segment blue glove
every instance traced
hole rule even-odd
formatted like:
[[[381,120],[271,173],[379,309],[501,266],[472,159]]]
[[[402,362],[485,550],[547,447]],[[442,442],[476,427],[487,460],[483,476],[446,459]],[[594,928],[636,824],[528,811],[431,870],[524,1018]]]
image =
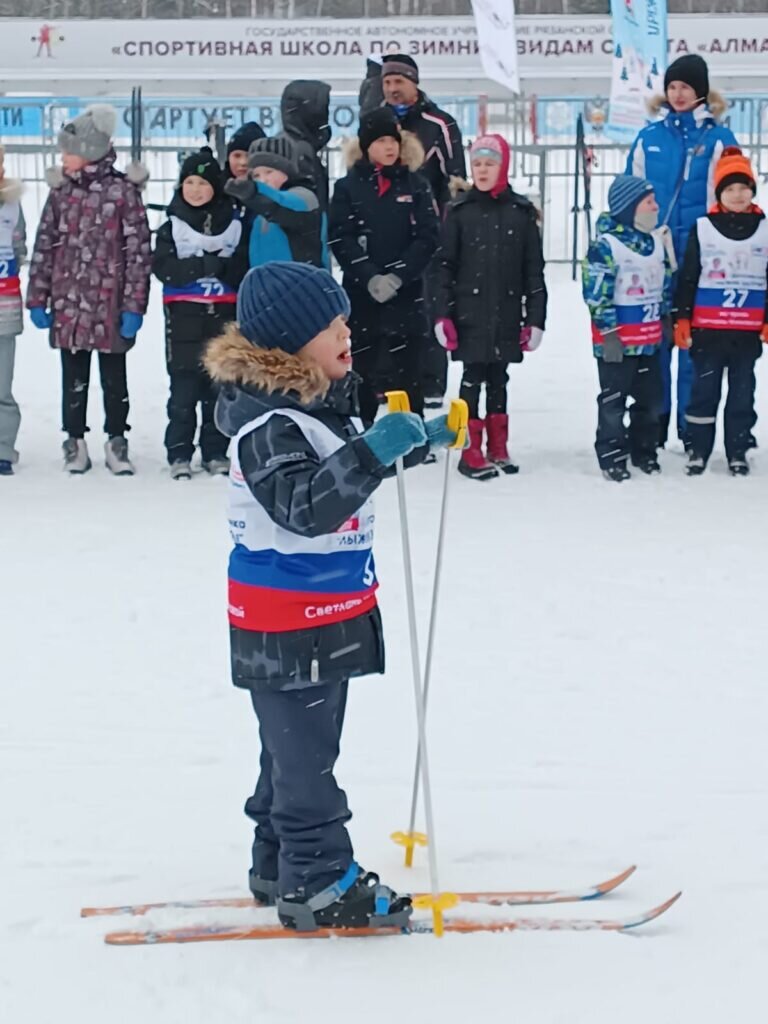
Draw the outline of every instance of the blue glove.
[[[30,307],[30,317],[35,327],[42,330],[48,329],[52,326],[53,320],[53,315],[42,306]]]
[[[425,422],[425,428],[429,443],[431,448],[448,447],[454,444],[457,439],[456,433],[448,428],[447,423],[447,416],[443,415]]]
[[[394,464],[398,458],[405,457],[415,448],[427,444],[427,436],[423,421],[418,415],[408,412],[389,413],[382,417],[361,436],[380,463],[388,467]]]
[[[120,333],[123,338],[128,339],[134,339],[143,324],[143,316],[133,312],[122,312],[120,319]]]

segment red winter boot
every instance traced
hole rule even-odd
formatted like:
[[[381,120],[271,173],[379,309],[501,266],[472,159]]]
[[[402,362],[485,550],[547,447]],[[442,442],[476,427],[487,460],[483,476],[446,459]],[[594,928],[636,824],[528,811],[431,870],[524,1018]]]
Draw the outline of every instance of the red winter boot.
[[[490,414],[486,417],[488,438],[487,452],[489,461],[499,468],[505,474],[515,474],[519,472],[519,467],[512,462],[507,449],[508,431],[508,416],[504,414]]]
[[[483,480],[488,480],[498,476],[498,470],[486,460],[482,450],[484,433],[485,421],[478,419],[469,419],[468,430],[470,442],[470,447],[463,451],[461,457],[458,468],[460,473],[472,479]]]

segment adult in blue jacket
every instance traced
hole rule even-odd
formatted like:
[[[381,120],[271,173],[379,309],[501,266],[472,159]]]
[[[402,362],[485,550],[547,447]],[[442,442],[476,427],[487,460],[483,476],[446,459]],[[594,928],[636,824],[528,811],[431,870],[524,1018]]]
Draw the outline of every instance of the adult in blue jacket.
[[[719,122],[727,107],[721,95],[710,90],[707,64],[700,55],[690,54],[677,59],[667,69],[664,81],[665,95],[654,102],[652,109],[659,118],[640,131],[629,153],[626,173],[647,180],[652,184],[660,209],[659,224],[668,225],[677,263],[682,262],[690,232],[699,217],[703,217],[714,203],[714,170],[724,148],[738,143],[730,130]],[[685,414],[691,390],[693,367],[689,354],[681,349],[678,353],[677,395],[677,433],[685,444],[686,425]],[[662,372],[664,384],[664,400],[659,441],[662,447],[666,443],[672,407],[671,364],[672,341],[671,330],[666,330],[662,351]]]

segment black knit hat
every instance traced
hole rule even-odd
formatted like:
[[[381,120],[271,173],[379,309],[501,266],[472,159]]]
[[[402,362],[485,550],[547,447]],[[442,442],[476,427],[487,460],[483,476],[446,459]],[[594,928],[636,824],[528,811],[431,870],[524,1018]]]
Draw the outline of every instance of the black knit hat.
[[[217,196],[222,192],[222,174],[218,163],[210,147],[203,146],[199,151],[189,154],[182,163],[179,178],[180,186],[189,176],[199,176],[210,184]]]
[[[283,172],[291,179],[298,177],[298,168],[295,150],[291,141],[284,137],[261,138],[253,142],[248,151],[248,166],[250,171],[260,166],[270,168]]]
[[[377,108],[370,111],[361,118],[358,133],[358,137],[363,154],[367,156],[369,146],[378,139],[386,137],[394,138],[400,144],[402,140],[399,124],[393,112],[388,108]]]
[[[389,54],[384,57],[381,71],[382,77],[389,75],[400,75],[408,79],[417,84],[419,83],[419,71],[418,66],[415,61],[410,55],[404,54]]]
[[[671,83],[677,81],[685,83],[694,90],[699,100],[706,100],[709,93],[709,77],[708,66],[705,60],[698,54],[688,54],[677,59],[667,68],[664,79],[664,88],[666,93]]]
[[[227,145],[227,156],[236,151],[248,152],[252,143],[265,137],[265,133],[259,124],[255,121],[251,121],[240,126],[232,136]]]

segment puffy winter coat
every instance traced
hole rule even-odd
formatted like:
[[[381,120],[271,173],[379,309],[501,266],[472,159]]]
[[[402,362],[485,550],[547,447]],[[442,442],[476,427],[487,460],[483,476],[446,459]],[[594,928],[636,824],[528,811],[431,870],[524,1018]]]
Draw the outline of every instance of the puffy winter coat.
[[[592,321],[600,336],[618,328],[618,317],[614,297],[618,268],[607,236],[612,236],[633,252],[644,257],[650,256],[656,247],[656,240],[653,235],[619,223],[606,212],[597,219],[596,237],[589,247],[587,255],[582,264],[582,293]],[[663,249],[664,255],[662,302],[659,316],[663,317],[669,314],[672,303],[672,272],[667,252]],[[624,345],[624,354],[630,356],[644,356],[651,355],[658,350],[658,344],[644,345]],[[596,358],[603,358],[603,343],[593,336],[593,353]]]
[[[702,268],[700,243],[697,226],[693,225],[683,261],[678,275],[675,302],[677,318],[693,321]],[[707,350],[729,350],[743,353],[747,352],[758,359],[763,353],[758,331],[707,329],[693,328],[691,334],[692,343],[691,354],[696,355]],[[707,218],[720,234],[731,240],[745,242],[752,238],[765,218],[765,214],[756,207],[749,213],[711,212]],[[762,323],[768,323],[768,275],[765,282],[765,303]]]
[[[23,303],[18,278],[19,269],[27,257],[25,220],[20,203],[23,187],[20,181],[3,177],[0,181],[0,337],[18,336],[23,330]]]
[[[336,183],[330,210],[330,246],[343,271],[343,283],[352,305],[353,342],[359,339],[359,333],[370,329],[381,333],[424,334],[427,328],[424,309],[422,277],[438,244],[438,214],[428,181],[417,170],[423,162],[423,151],[416,137],[404,132],[401,152],[402,162],[389,167],[377,168],[362,156],[357,140],[347,147],[348,174]],[[401,278],[402,285],[394,298],[382,304],[370,297],[367,285],[373,276],[389,273]]]
[[[464,178],[466,174],[466,163],[461,132],[453,117],[441,109],[420,90],[418,100],[402,117],[398,116],[401,128],[413,134],[419,139],[425,154],[422,170],[428,180],[439,208],[442,213],[450,201],[450,179],[454,177]]]
[[[178,190],[168,208],[169,217],[188,225],[201,235],[199,250],[193,255],[179,256],[174,235],[174,222],[170,219],[161,226],[156,236],[152,271],[164,286],[164,308],[166,328],[166,362],[170,372],[200,370],[205,346],[210,339],[220,334],[227,322],[235,319],[237,290],[248,268],[248,235],[245,229],[243,212],[224,196],[201,208],[189,207]],[[210,289],[212,302],[178,300],[177,293],[204,280],[214,280],[221,283],[231,295],[231,301],[221,301],[222,296],[215,296],[216,289]],[[206,239],[222,237],[234,219],[242,224],[240,239],[235,251],[226,257],[206,247]]]
[[[281,99],[282,135],[293,143],[297,156],[299,176],[308,180],[319,201],[321,215],[326,214],[329,200],[328,172],[320,157],[331,138],[331,129],[329,125],[330,86],[325,82],[311,80],[298,80],[288,84],[284,90]]]
[[[521,362],[520,331],[523,325],[545,328],[547,301],[542,246],[535,208],[527,199],[507,188],[496,197],[473,188],[457,199],[449,209],[444,223],[440,253],[440,276],[436,310],[436,317],[451,319],[458,330],[458,349],[451,355],[464,363]]]
[[[230,180],[224,187],[227,194],[237,199],[251,216],[249,256],[251,268],[273,261],[292,261],[309,263],[316,266],[326,266],[328,256],[325,250],[318,199],[314,192],[301,181],[287,181],[280,190],[249,178],[241,181]]]
[[[232,324],[224,335],[210,343],[205,358],[206,369],[221,388],[216,409],[216,425],[227,436],[234,437],[251,421],[273,410],[297,411],[316,419],[345,442],[337,451],[322,460],[304,433],[289,416],[276,414],[240,438],[237,452],[244,484],[276,525],[300,537],[313,538],[338,531],[364,504],[391,470],[380,464],[351,419],[358,414],[354,374],[331,385],[318,368],[278,350],[264,350],[249,343]],[[295,689],[384,671],[384,647],[380,613],[376,606],[355,617],[311,628],[276,632],[254,631],[230,626],[232,674],[236,686],[254,689]]]
[[[651,111],[660,114],[660,118],[640,131],[630,151],[627,162],[626,173],[647,179],[654,187],[660,210],[659,222],[670,226],[677,262],[682,261],[690,231],[699,216],[703,216],[715,201],[714,190],[714,169],[725,147],[738,144],[733,133],[719,121],[726,109],[725,101],[717,92],[710,92],[708,102],[685,114],[677,114],[668,107],[663,97],[656,98]]]
[[[114,168],[114,151],[74,175],[55,177],[41,217],[30,266],[27,308],[41,306],[50,309],[54,317],[50,338],[53,348],[125,353],[135,341],[121,337],[119,327],[120,316],[124,311],[144,315],[147,307],[151,266],[150,232],[139,188]]]

